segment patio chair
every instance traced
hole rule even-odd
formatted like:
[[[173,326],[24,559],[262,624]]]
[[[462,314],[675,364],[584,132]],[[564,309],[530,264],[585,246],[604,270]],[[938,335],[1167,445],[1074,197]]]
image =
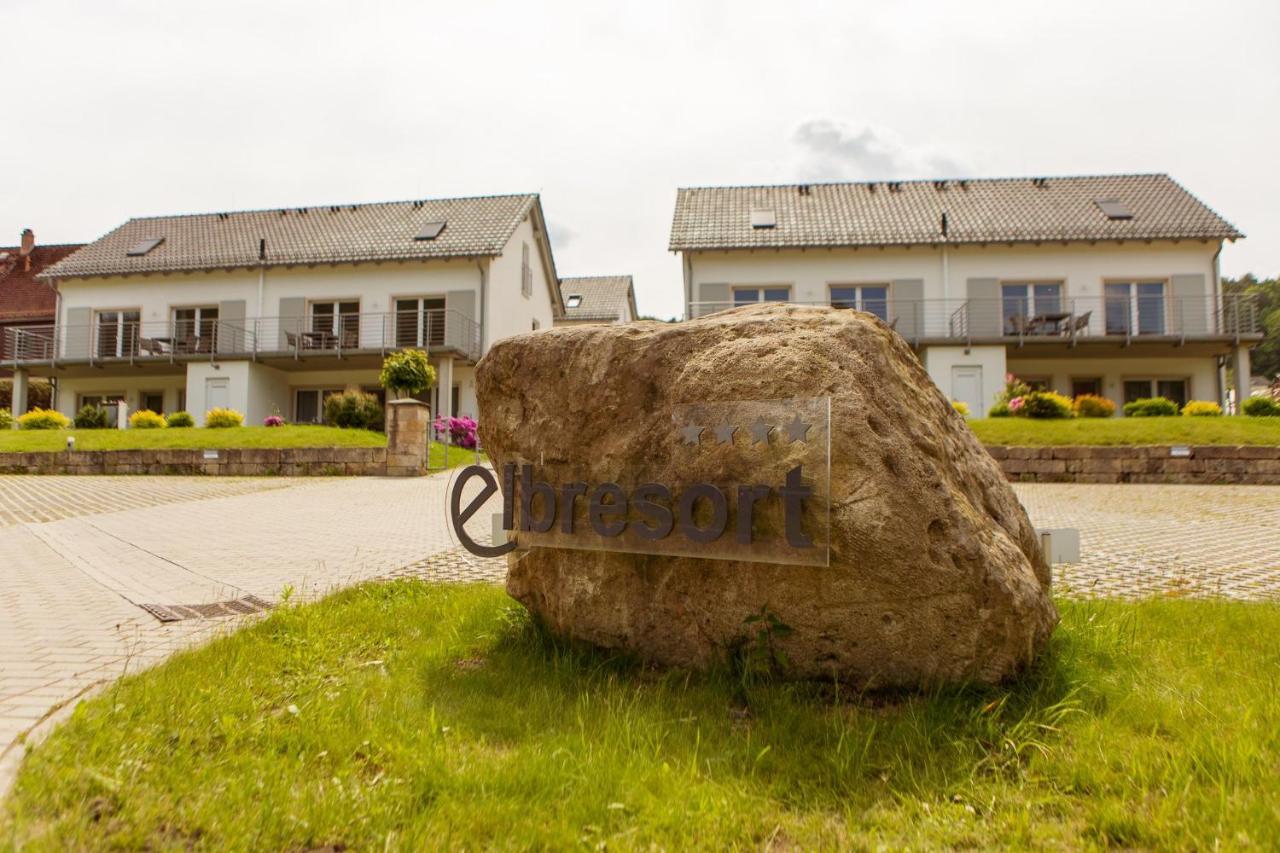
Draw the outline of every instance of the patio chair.
[[[1065,325],[1063,333],[1070,336],[1077,336],[1083,333],[1087,333],[1092,311],[1090,310],[1076,317],[1069,323]]]
[[[1029,319],[1023,315],[1019,314],[1008,317],[1009,334],[1022,336],[1029,333],[1030,329]]]

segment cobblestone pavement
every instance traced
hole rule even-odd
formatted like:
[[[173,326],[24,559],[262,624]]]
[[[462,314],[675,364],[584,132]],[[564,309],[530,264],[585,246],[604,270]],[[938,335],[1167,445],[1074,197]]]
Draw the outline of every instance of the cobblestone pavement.
[[[24,735],[38,726],[40,732],[93,688],[241,624],[239,618],[197,619],[161,623],[140,605],[203,605],[249,595],[276,601],[287,587],[298,598],[310,600],[346,584],[374,578],[413,576],[439,582],[501,582],[506,574],[503,560],[477,560],[457,549],[444,523],[446,474],[420,479],[216,479],[169,477],[0,477],[0,785],[4,791],[21,756]],[[1170,594],[1280,599],[1280,487],[1019,484],[1015,487],[1037,526],[1080,528],[1083,558],[1079,565],[1055,567],[1058,590],[1064,594],[1122,596]],[[481,536],[487,519],[480,512],[472,535]]]
[[[1015,484],[1015,489],[1037,527],[1077,527],[1081,537],[1081,563],[1054,567],[1056,593],[1075,597],[1218,596],[1236,599],[1280,600],[1280,487],[1266,486]]]

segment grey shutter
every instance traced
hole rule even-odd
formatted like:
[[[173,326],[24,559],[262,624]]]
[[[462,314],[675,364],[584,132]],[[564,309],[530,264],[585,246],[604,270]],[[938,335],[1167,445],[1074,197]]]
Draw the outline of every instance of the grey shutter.
[[[968,336],[975,338],[992,338],[1001,336],[1003,329],[1002,311],[998,278],[968,278],[967,283],[967,303],[966,307]],[[964,334],[964,328],[957,328],[952,331],[956,334]]]
[[[889,294],[890,320],[897,332],[911,342],[924,335],[924,309],[923,296],[924,284],[923,279],[899,279],[892,281]]]
[[[62,331],[62,355],[68,359],[88,359],[90,352],[90,345],[92,338],[92,327],[93,313],[91,308],[68,308],[65,312],[65,322]]]
[[[302,297],[283,298],[279,301],[278,336],[278,348],[282,351],[294,349],[287,339],[289,335],[297,335],[304,331],[306,307],[306,300]]]
[[[474,290],[461,290],[446,292],[445,333],[445,344],[468,354],[474,358],[479,358],[479,334],[476,322],[476,294]]]
[[[1172,332],[1190,335],[1203,335],[1208,333],[1210,329],[1208,301],[1206,295],[1206,277],[1202,274],[1172,275],[1171,286],[1173,301],[1171,315],[1173,326]]]
[[[700,304],[692,306],[691,317],[697,317],[703,316],[732,307],[729,283],[700,283],[695,302]]]
[[[230,300],[221,302],[219,306],[217,346],[219,353],[240,353],[246,350],[246,339],[245,326],[246,300]]]

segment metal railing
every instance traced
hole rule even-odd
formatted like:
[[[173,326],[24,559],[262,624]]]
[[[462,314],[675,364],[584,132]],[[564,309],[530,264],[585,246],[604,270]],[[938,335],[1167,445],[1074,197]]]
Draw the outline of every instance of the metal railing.
[[[1258,336],[1262,333],[1256,298],[1247,294],[1226,294],[1216,306],[1211,297],[1175,297],[1167,295],[1134,295],[1127,299],[1110,296],[1035,299],[1020,296],[983,299],[894,299],[869,301],[865,304],[795,301],[786,304],[861,309],[876,315],[909,341],[930,340],[997,340],[1022,343],[1055,341],[1072,343],[1084,339],[1131,340],[1140,339],[1184,341],[1189,338]],[[717,302],[690,302],[686,316],[692,319],[749,303]]]
[[[71,362],[88,364],[181,361],[232,357],[345,355],[419,348],[431,351],[453,351],[475,361],[481,356],[480,325],[473,319],[453,309],[429,309],[421,311],[255,318],[234,322],[220,319],[144,321],[114,319],[87,326],[38,325],[6,328],[4,342],[5,363],[15,364]]]

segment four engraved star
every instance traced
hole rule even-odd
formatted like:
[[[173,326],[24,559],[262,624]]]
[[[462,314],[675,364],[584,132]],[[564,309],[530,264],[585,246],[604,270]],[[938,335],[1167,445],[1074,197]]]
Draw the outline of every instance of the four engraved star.
[[[798,413],[784,425],[788,442],[805,442],[812,424],[805,422]],[[769,434],[777,427],[765,421],[761,415],[748,428],[752,438],[752,444],[768,443]],[[711,429],[718,444],[732,444],[739,427],[726,420]],[[701,443],[701,437],[708,427],[701,425],[688,425],[681,429],[683,443],[690,445],[697,445]]]

